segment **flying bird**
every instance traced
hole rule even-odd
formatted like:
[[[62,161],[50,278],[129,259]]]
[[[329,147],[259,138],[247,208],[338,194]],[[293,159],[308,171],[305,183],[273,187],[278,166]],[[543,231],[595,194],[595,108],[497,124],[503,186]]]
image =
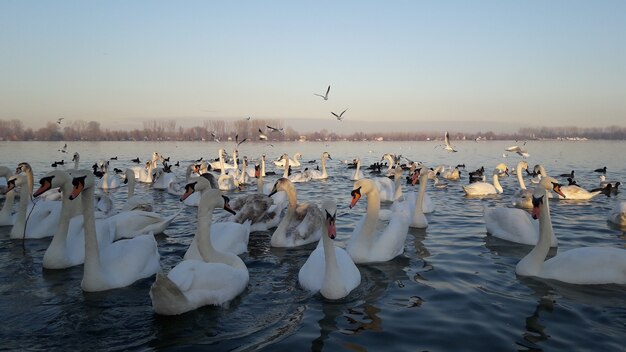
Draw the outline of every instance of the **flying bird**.
[[[512,146],[505,149],[505,150],[509,152],[514,152],[521,156],[525,158],[530,156],[530,155],[527,151],[527,150],[520,148],[522,147],[516,146]]]
[[[266,136],[260,128],[258,129],[259,133],[259,140],[266,140],[268,139],[267,134]]]
[[[238,140],[238,134],[236,134],[235,140],[237,144],[237,148],[238,147],[248,139],[246,138],[245,138],[241,141]]]
[[[328,100],[328,96],[330,89],[330,85],[329,85],[325,94],[325,95],[318,94],[314,93],[314,95],[318,96],[323,98],[324,101]]]
[[[214,132],[211,132],[211,136],[212,136],[215,142],[220,143],[220,140],[219,140]]]
[[[57,124],[61,124],[61,123],[64,118],[62,117],[57,119]]]
[[[63,153],[66,153],[67,151],[67,145],[66,142],[62,148],[57,151],[59,151]]]
[[[268,125],[266,127],[272,131],[270,132],[277,132],[281,133],[283,132],[283,128],[278,128],[272,127]]]
[[[251,117],[247,117],[246,119],[247,121],[251,120]]]
[[[338,115],[336,113],[332,112],[330,113],[332,114],[336,117],[338,121],[342,121],[343,119],[343,115],[348,109],[348,108],[346,109]]]
[[[456,150],[451,146],[449,136],[448,130],[447,132],[446,130],[444,139],[445,143],[444,149],[451,152],[457,152],[457,150]]]

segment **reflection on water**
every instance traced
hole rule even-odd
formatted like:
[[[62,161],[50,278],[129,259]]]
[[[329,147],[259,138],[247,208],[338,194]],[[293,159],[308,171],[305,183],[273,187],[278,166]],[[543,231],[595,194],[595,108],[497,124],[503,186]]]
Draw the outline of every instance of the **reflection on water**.
[[[509,206],[518,185],[514,176],[500,179],[505,193],[487,198],[464,198],[460,185],[466,182],[467,172],[459,183],[451,181],[445,191],[427,187],[436,209],[428,215],[428,229],[409,229],[404,254],[389,262],[359,266],[363,283],[342,300],[330,301],[302,289],[297,282],[298,271],[316,244],[295,249],[270,248],[271,231],[251,234],[248,252],[241,256],[250,271],[250,284],[240,296],[223,307],[205,307],[176,317],[164,317],[153,314],[148,293],[154,278],[144,279],[127,288],[97,293],[85,293],[80,289],[82,266],[61,270],[42,270],[41,261],[50,239],[21,241],[8,239],[9,227],[0,228],[0,309],[4,320],[0,332],[3,348],[10,350],[88,349],[103,350],[257,350],[286,351],[315,350],[456,350],[623,350],[626,319],[626,295],[623,285],[580,286],[515,276],[515,266],[533,247],[515,244],[487,235],[483,219],[485,208]],[[356,222],[365,214],[365,206],[349,209],[352,172],[340,161],[360,157],[364,166],[379,160],[383,153],[394,152],[425,163],[429,166],[467,164],[466,172],[483,166],[487,169],[505,161],[511,170],[519,159],[513,155],[502,159],[507,142],[458,142],[459,153],[447,153],[433,148],[437,142],[396,143],[276,143],[273,148],[263,144],[243,143],[238,150],[252,161],[264,151],[270,160],[284,153],[302,152],[304,160],[317,159],[324,149],[334,157],[327,164],[329,180],[297,184],[298,200],[317,202],[325,196],[338,202],[337,241],[344,246]],[[591,170],[606,165],[611,180],[623,180],[626,173],[626,155],[608,151],[625,149],[622,142],[599,142],[569,143],[529,141],[530,165],[542,163],[552,175],[576,170],[578,183],[589,189],[597,186],[598,178]],[[549,257],[561,251],[588,245],[626,247],[624,230],[607,224],[605,213],[621,200],[622,194],[612,197],[597,197],[587,202],[551,202],[553,228],[559,240],[559,248],[550,250]],[[83,167],[88,167],[101,157],[119,155],[112,167],[127,168],[134,157],[147,158],[156,150],[182,165],[173,171],[180,180],[188,163],[200,156],[213,157],[219,146],[214,143],[68,143],[68,150],[80,152]],[[186,207],[163,235],[156,236],[164,273],[179,263],[196,229],[196,208]],[[33,166],[36,180],[48,171],[59,150],[55,143],[0,143],[5,158],[2,164],[11,167],[26,159]],[[169,215],[182,206],[176,197],[152,189],[148,184],[138,184],[135,192],[152,194],[156,211]],[[118,205],[126,199],[126,188],[106,191]],[[255,186],[228,194],[232,198],[255,191]],[[274,182],[279,175],[266,177],[266,183]],[[233,150],[233,142],[221,146]]]

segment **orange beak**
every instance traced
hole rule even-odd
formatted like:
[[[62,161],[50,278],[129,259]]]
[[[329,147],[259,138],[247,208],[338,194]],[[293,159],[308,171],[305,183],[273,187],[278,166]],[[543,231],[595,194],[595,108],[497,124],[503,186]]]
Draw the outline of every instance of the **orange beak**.
[[[37,197],[43,193],[47,191],[51,188],[51,184],[50,182],[46,180],[47,181],[43,181],[39,189],[37,190],[33,193],[33,197]]]
[[[70,195],[70,200],[72,200],[78,197],[84,188],[84,184],[82,183],[78,183],[73,189]]]
[[[360,198],[361,197],[360,193],[355,193],[352,197],[351,203],[350,205],[350,209],[352,209]]]

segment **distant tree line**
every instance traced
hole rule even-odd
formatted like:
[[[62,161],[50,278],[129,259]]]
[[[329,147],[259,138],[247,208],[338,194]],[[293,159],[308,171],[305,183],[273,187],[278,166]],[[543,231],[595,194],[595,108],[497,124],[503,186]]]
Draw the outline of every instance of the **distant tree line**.
[[[245,137],[250,141],[259,140],[259,130],[268,137],[270,141],[294,141],[302,138],[310,141],[325,140],[371,140],[406,141],[442,139],[443,131],[404,131],[381,133],[356,132],[348,134],[340,134],[323,129],[315,132],[301,133],[289,126],[285,127],[284,120],[258,119],[232,121],[218,120],[205,120],[202,125],[187,128],[177,125],[176,120],[148,120],[143,123],[143,129],[137,129],[121,131],[101,128],[100,123],[95,121],[70,121],[61,123],[49,122],[39,129],[25,128],[20,120],[0,120],[0,140],[19,141],[116,141],[130,140],[137,141],[205,141],[235,139],[236,134],[241,142]],[[515,133],[495,133],[491,131],[469,133],[449,131],[452,140],[472,140],[517,140],[540,139],[577,138],[612,140],[626,140],[626,127],[613,126],[603,127],[585,128],[570,126],[572,127],[553,127],[521,128]],[[282,133],[272,132],[266,128],[267,125],[282,129]]]

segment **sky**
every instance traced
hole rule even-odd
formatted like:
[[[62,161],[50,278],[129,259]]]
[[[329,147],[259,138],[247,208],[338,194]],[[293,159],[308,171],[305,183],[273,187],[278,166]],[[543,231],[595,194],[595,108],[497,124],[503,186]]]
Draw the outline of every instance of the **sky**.
[[[98,121],[104,127],[114,129],[141,128],[144,120],[176,119],[180,126],[193,126],[210,119],[272,118],[285,120],[285,125],[313,119],[326,124],[347,107],[342,127],[358,130],[372,121],[412,121],[418,130],[421,123],[442,122],[458,126],[458,131],[478,123],[509,124],[513,126],[566,126],[595,127],[626,124],[626,1],[498,1],[270,1],[56,1],[0,0],[0,120],[21,119],[27,127],[38,128],[55,119]],[[328,102],[312,94],[323,94],[331,86]]]

